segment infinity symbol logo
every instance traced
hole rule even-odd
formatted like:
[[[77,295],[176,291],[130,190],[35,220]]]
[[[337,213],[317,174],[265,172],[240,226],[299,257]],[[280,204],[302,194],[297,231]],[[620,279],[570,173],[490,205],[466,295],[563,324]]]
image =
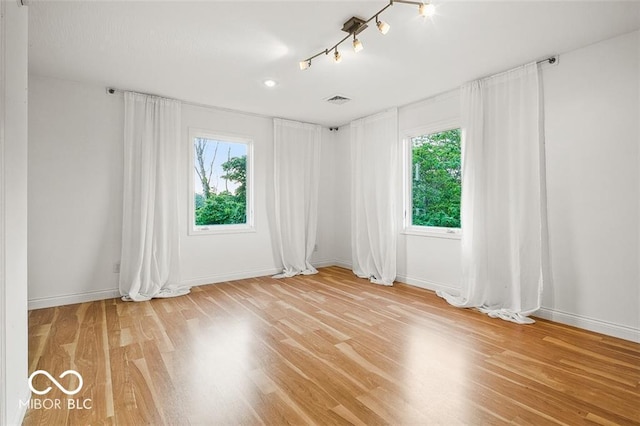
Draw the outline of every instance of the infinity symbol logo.
[[[69,391],[64,387],[53,377],[45,370],[37,370],[32,373],[29,377],[28,383],[30,388],[32,392],[38,395],[43,395],[51,391],[52,387],[50,386],[44,390],[40,391],[34,388],[33,384],[33,380],[37,375],[41,374],[45,376],[58,387],[61,391],[67,395],[74,395],[78,393],[83,386],[83,380],[81,375],[77,371],[73,370],[68,370],[62,373],[59,377],[61,379],[70,374],[74,375],[78,378],[79,382],[78,387],[74,390]]]

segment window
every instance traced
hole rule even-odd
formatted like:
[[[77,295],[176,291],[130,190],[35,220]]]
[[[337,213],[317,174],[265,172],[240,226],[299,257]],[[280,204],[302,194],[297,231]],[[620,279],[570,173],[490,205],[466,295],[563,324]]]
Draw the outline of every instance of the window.
[[[251,158],[252,154],[252,142],[248,139],[231,136],[218,135],[202,131],[190,130],[191,156],[190,180],[192,185],[190,193],[190,215],[191,221],[190,234],[249,231],[253,229]]]
[[[407,183],[405,193],[406,199],[405,228],[409,231],[444,233],[458,233],[460,226],[461,174],[461,132],[459,128],[451,128],[431,133],[427,133],[407,138],[407,149],[406,166]]]

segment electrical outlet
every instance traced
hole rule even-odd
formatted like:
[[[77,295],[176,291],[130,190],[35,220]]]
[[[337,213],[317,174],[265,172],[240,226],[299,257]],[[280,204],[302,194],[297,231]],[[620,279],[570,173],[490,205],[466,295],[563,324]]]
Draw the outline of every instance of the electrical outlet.
[[[120,262],[115,262],[113,265],[113,273],[120,273]]]

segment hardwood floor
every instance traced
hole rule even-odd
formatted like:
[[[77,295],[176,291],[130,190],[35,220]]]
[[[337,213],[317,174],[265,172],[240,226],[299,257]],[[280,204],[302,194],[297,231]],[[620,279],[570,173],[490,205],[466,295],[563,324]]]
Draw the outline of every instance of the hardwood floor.
[[[29,315],[29,371],[46,370],[57,378],[64,370],[75,369],[82,375],[85,384],[78,394],[66,397],[54,384],[50,393],[33,398],[61,399],[61,408],[30,408],[24,421],[25,425],[92,424],[354,424],[358,425],[393,424],[568,424],[640,424],[640,345],[541,320],[527,327],[487,317],[474,311],[454,309],[431,292],[404,285],[383,288],[354,277],[350,271],[334,267],[322,269],[318,275],[278,280],[264,277],[193,288],[188,296],[133,304],[115,299],[31,311]],[[34,388],[41,390],[52,384],[42,375],[34,376]],[[78,386],[69,377],[58,380],[69,390]],[[68,409],[68,399],[85,409]]]

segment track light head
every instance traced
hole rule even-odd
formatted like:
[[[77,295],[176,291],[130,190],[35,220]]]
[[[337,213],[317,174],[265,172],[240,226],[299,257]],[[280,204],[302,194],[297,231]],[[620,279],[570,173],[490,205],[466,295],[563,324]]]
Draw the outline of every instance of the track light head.
[[[340,63],[342,59],[342,57],[336,47],[333,57],[333,59],[335,63]]]
[[[354,33],[353,48],[355,53],[359,52],[363,49],[363,45],[360,40],[356,38],[355,34]]]
[[[376,24],[378,29],[380,33],[384,35],[387,34],[390,28],[390,25],[384,21],[376,20]]]
[[[310,60],[306,60],[299,62],[299,66],[301,70],[305,70],[309,68],[311,65],[311,60],[309,59]]]
[[[432,17],[435,13],[435,7],[433,4],[429,3],[424,3],[420,5],[419,6],[419,14],[424,17]]]

